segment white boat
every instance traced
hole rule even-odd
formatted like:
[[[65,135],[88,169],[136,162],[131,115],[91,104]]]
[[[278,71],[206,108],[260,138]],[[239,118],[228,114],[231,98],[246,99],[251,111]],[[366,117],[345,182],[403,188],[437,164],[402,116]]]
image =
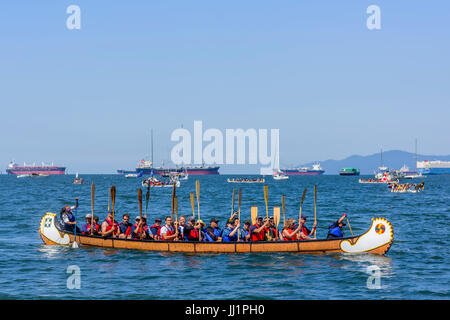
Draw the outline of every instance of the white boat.
[[[289,179],[289,176],[284,172],[280,170],[279,161],[279,154],[277,146],[278,141],[276,139],[275,144],[275,165],[276,167],[274,168],[273,179],[276,180],[285,180]]]
[[[125,174],[124,177],[127,178],[137,178],[143,176],[143,171],[138,172],[140,173],[133,173]]]
[[[22,178],[29,177],[32,175],[30,174],[20,174],[22,175],[17,175],[17,178]]]
[[[284,180],[289,179],[289,176],[285,174],[285,173],[280,170],[276,171],[273,175],[273,179],[276,180]]]

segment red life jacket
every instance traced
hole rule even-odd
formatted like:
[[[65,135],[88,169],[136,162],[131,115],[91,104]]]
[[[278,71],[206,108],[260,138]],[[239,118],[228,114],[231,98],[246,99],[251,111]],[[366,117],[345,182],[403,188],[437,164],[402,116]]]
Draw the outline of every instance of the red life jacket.
[[[145,223],[143,226],[142,226],[138,228],[136,223],[134,226],[136,230],[137,229],[138,229],[137,233],[133,232],[132,234],[132,238],[134,239],[138,239],[140,235],[144,235],[144,230],[146,230],[147,226]],[[131,234],[131,227],[129,227],[130,232]],[[128,228],[127,231],[128,233]]]
[[[110,231],[112,228],[113,224],[111,220],[107,219],[103,220],[106,222],[107,222],[108,226],[107,225],[106,231]],[[118,229],[118,225],[116,221],[114,221],[114,233],[117,233]]]
[[[151,226],[150,229],[155,228],[157,229],[157,233],[156,235],[158,239],[160,238],[160,234],[161,226],[158,226],[155,224]]]
[[[190,241],[198,241],[199,239],[199,230],[194,228],[190,230],[189,234],[187,234],[187,239]]]
[[[253,232],[251,232],[251,238],[250,236],[251,241],[264,241],[265,229],[264,227],[259,233]],[[252,225],[256,227],[256,229],[261,228],[256,224]]]
[[[301,229],[302,233],[306,236],[308,236],[309,235],[307,230],[306,227],[302,226]]]
[[[128,237],[131,233],[131,223],[127,228],[125,232],[125,236]],[[124,224],[122,221],[119,225],[119,226]]]
[[[298,240],[297,234],[293,235],[295,236],[292,236],[292,238],[284,237],[284,241],[291,241]],[[285,229],[288,230],[289,234],[292,235],[292,234],[295,230],[296,229]]]
[[[100,225],[96,223],[94,223],[93,226],[94,231],[93,234],[98,233],[100,230]],[[90,235],[91,231],[91,225],[89,224],[88,223],[86,227],[87,231],[88,232],[84,233]]]
[[[166,235],[166,236],[170,236],[175,234],[175,233],[174,229],[170,226],[168,229],[167,226],[165,226],[167,230]],[[168,241],[172,241],[175,239],[161,239],[163,240]],[[161,228],[160,230],[159,228],[158,233],[160,233]]]

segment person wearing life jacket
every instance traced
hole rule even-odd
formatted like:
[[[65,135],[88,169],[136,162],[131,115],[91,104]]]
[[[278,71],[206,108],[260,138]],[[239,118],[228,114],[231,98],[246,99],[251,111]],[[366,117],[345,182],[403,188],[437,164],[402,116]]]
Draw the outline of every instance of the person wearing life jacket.
[[[282,232],[284,241],[294,241],[298,240],[298,233],[301,229],[301,225],[300,223],[296,229],[295,227],[295,223],[296,223],[295,219],[291,218],[290,218],[286,220],[286,223],[284,227]]]
[[[161,236],[161,240],[168,241],[177,241],[178,239],[178,227],[176,221],[175,223],[175,227],[172,223],[172,218],[168,215],[165,220],[165,225],[161,228],[160,232]]]
[[[186,226],[186,220],[185,216],[180,216],[179,219],[178,229],[179,237],[178,235],[178,240],[184,241],[185,237],[184,232],[184,230]]]
[[[97,223],[99,222],[99,218],[98,216],[94,216],[94,220],[93,227],[94,225],[93,231],[93,235],[100,235],[101,231],[101,226]]]
[[[340,238],[342,238],[344,235],[342,229],[342,227],[346,225],[343,221],[346,217],[347,216],[346,213],[344,213],[341,218],[340,218],[332,224],[329,227],[328,236],[327,234],[327,239]]]
[[[107,217],[103,222],[101,226],[101,230],[103,238],[104,237],[117,237],[119,233],[118,223],[114,219],[114,225],[113,222],[113,218],[112,211],[109,211]]]
[[[76,202],[76,206],[69,206],[67,205],[62,208],[60,213],[60,217],[64,225],[65,230],[73,232],[75,227],[76,227],[76,218],[73,212],[78,206],[78,198],[75,198]],[[77,230],[78,232],[78,227]]]
[[[199,241],[199,235],[198,230],[195,229],[195,218],[193,217],[189,217],[188,220],[187,224],[184,229],[184,240],[187,241]]]
[[[131,230],[133,225],[129,222],[130,219],[128,214],[124,213],[126,214],[123,214],[123,223],[122,221],[119,225],[119,232],[120,230],[119,238],[131,238]]]
[[[276,228],[273,217],[269,217],[269,223],[267,227],[265,229],[265,240],[268,241],[277,241],[278,239],[278,231]]]
[[[149,229],[149,235],[150,239],[156,240],[160,240],[160,233],[162,220],[160,218],[156,218],[155,221],[155,222]]]
[[[312,237],[316,230],[316,228],[317,222],[314,222],[312,229],[313,230],[310,230],[305,226],[307,218],[306,216],[302,215],[301,218],[300,224],[300,228],[299,239],[302,240],[312,240],[316,238]]]
[[[263,224],[263,218],[259,215],[256,220],[256,223],[250,227],[250,241],[264,241],[265,237],[265,229],[268,225],[270,220],[266,220]]]
[[[88,214],[85,216],[86,222],[82,224],[82,234],[85,235],[91,235],[91,225],[92,215],[90,214]],[[93,232],[92,233],[94,234],[96,230],[95,225],[96,224],[92,223],[93,228]]]
[[[212,218],[210,221],[210,226],[207,227],[205,231],[207,233],[207,237],[208,241],[213,241],[218,242],[222,241],[222,230],[219,228],[218,227],[219,220],[215,219],[217,218]]]
[[[131,238],[134,239],[146,239],[148,236],[148,229],[145,216],[142,216],[142,220],[140,216],[136,216],[135,220],[135,224],[131,227]]]
[[[227,223],[226,227],[223,231],[222,236],[222,241],[225,242],[238,241],[238,234],[240,226],[240,223],[238,219],[236,219],[232,221],[227,221]]]
[[[246,242],[250,241],[250,230],[251,222],[247,220],[244,223],[244,225],[242,229],[241,227],[239,239],[242,241],[246,241]]]

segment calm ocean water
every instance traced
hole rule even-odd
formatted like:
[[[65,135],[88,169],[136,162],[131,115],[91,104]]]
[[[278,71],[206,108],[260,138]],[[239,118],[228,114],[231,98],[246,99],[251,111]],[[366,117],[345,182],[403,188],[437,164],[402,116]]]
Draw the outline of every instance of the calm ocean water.
[[[91,212],[90,199],[90,184],[93,180],[96,185],[95,213],[103,220],[107,209],[108,188],[114,184],[117,190],[116,202],[117,216],[127,213],[138,215],[137,191],[142,179],[128,179],[115,175],[79,175],[87,181],[86,185],[72,185],[74,176],[60,176],[31,179],[0,175],[0,299],[450,299],[450,241],[448,236],[450,212],[450,176],[426,177],[425,192],[418,194],[395,194],[388,192],[386,185],[358,184],[358,177],[325,176],[311,177],[291,177],[286,181],[276,181],[266,178],[269,189],[269,211],[274,206],[281,206],[281,195],[286,194],[286,217],[298,217],[299,201],[304,188],[309,188],[302,212],[308,216],[308,227],[313,223],[313,185],[318,184],[318,238],[326,238],[327,226],[344,212],[348,214],[354,234],[364,233],[369,227],[371,217],[383,216],[390,220],[394,227],[395,241],[386,256],[333,254],[329,255],[269,254],[217,254],[201,255],[147,252],[83,247],[76,249],[65,247],[44,245],[38,236],[38,225],[44,212],[58,213],[64,204],[74,204],[74,198],[79,196],[80,204],[77,214],[80,223],[85,214]],[[255,204],[265,216],[263,184],[227,184],[227,176],[191,177],[177,189],[180,214],[192,215],[188,193],[195,192],[195,179],[200,181],[202,219],[207,222],[212,216],[221,218],[220,228],[230,213],[232,190],[241,187],[243,196],[241,218],[250,220],[250,207]],[[150,220],[170,214],[171,188],[151,189],[149,209]],[[76,264],[81,270],[81,289],[67,289],[67,267]],[[369,289],[367,268],[374,265],[380,268],[380,289]],[[351,235],[346,226],[345,235]]]

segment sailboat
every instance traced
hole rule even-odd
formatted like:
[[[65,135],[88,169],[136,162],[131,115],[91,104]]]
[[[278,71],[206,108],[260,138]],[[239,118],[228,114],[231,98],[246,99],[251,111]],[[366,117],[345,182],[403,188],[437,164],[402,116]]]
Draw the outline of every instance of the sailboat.
[[[83,178],[79,178],[78,175],[78,171],[76,174],[76,177],[73,183],[74,184],[84,184],[84,182]]]
[[[289,176],[284,172],[280,170],[279,163],[279,155],[278,142],[278,138],[275,142],[275,165],[273,176],[273,179],[276,180],[285,180],[289,179]]]

